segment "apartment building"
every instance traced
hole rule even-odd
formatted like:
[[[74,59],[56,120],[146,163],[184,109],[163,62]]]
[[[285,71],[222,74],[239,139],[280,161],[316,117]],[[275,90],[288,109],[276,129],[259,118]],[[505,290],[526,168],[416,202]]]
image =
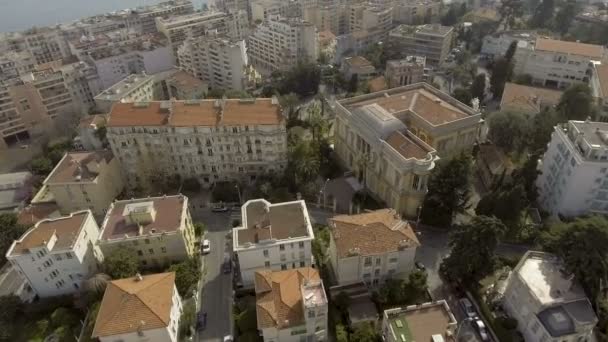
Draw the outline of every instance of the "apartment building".
[[[290,69],[299,62],[308,61],[316,61],[318,57],[318,33],[315,26],[298,18],[283,18],[279,16],[272,16],[259,25],[248,39],[248,49],[247,53],[250,59],[251,64],[260,72],[269,73],[273,71]]]
[[[254,272],[261,270],[275,271],[314,266],[314,262],[311,250],[311,245],[314,235],[306,205],[303,200],[273,204],[263,199],[249,200],[241,207],[242,225],[233,229],[233,250],[238,260],[242,282],[245,287],[253,286],[255,277]]]
[[[123,170],[131,184],[148,182],[151,170],[154,174],[161,173],[167,175],[179,174],[182,179],[196,177],[203,186],[207,187],[218,181],[235,180],[246,182],[255,181],[257,175],[283,170],[287,163],[287,139],[286,124],[277,99],[261,99],[226,99],[193,101],[174,101],[115,104],[110,113],[107,136],[112,150],[119,160]]]
[[[535,181],[539,191],[539,203],[543,209],[553,215],[559,214],[570,217],[590,213],[604,214],[608,212],[608,179],[606,175],[608,168],[608,154],[606,150],[608,146],[608,123],[584,121],[570,121],[565,124],[556,126],[551,136],[551,140],[539,166],[541,173]]]
[[[388,60],[386,64],[385,75],[387,82],[388,89],[423,82],[425,77],[424,73],[424,69],[426,65],[426,58],[421,56],[407,56],[406,58],[397,60]]]
[[[452,337],[458,333],[459,326],[457,321],[447,302],[444,300],[437,301],[403,307],[384,310],[382,320],[382,333],[383,341],[390,342],[417,341],[449,341]]]
[[[421,0],[411,1],[404,0],[395,2],[393,9],[393,22],[400,24],[411,25],[417,25],[434,22],[440,15],[441,1],[431,0]]]
[[[546,341],[550,342],[569,341],[584,341],[593,339],[593,330],[598,320],[589,300],[580,286],[571,275],[565,274],[563,263],[555,256],[547,253],[532,251],[527,251],[508,278],[502,305],[509,316],[517,320],[517,329],[527,341]]]
[[[543,88],[523,85],[507,82],[505,85],[499,108],[502,111],[513,111],[532,115],[540,113],[544,110],[554,107],[559,104],[563,92],[555,89]]]
[[[342,35],[336,37],[336,59],[340,59],[353,54],[362,54],[365,50],[379,42],[387,42],[388,32],[383,30],[360,30]]]
[[[208,37],[199,37],[197,38],[188,38],[178,49],[178,59],[181,68],[195,77],[204,81],[212,88],[216,89],[237,90],[244,90],[249,88],[255,81],[255,70],[249,67],[246,44],[244,40],[232,40],[221,37],[212,38]]]
[[[142,276],[138,274],[134,277],[115,280],[108,283],[99,308],[91,338],[97,339],[101,342],[113,342],[117,341],[130,342],[138,342],[144,340],[159,342],[177,342],[180,320],[183,310],[181,298],[175,285],[175,272],[144,275]]]
[[[302,6],[302,18],[306,21],[311,23],[316,27],[319,32],[326,31],[331,31],[335,36],[346,34],[349,32],[349,8],[346,4],[342,4],[337,1],[330,1],[324,4],[321,2],[308,6]]]
[[[514,70],[519,73],[532,75],[533,84],[552,88],[565,89],[574,84],[581,83],[589,83],[593,72],[593,63],[600,62],[606,57],[606,50],[603,46],[541,38],[537,38],[533,49],[528,50],[527,54],[521,58],[516,58]]]
[[[265,342],[278,341],[284,342],[313,341],[323,341],[327,340],[328,303],[322,281],[317,270],[309,267],[279,271],[261,270],[255,273],[256,312],[257,318],[257,327]]]
[[[87,62],[95,67],[102,90],[107,89],[119,82],[131,74],[153,74],[169,70],[173,68],[173,59],[171,49],[166,40],[159,36],[148,35],[137,38],[116,46],[110,45],[89,52],[86,58]]]
[[[155,80],[154,76],[150,76],[144,73],[145,74],[131,74],[110,87],[106,89],[94,97],[97,110],[103,113],[109,112],[113,104],[119,102],[125,103],[134,102],[141,102],[153,100]]]
[[[81,289],[83,281],[98,271],[98,263],[104,260],[100,250],[94,245],[99,236],[99,229],[91,212],[87,210],[72,213],[67,216],[39,221],[19,238],[13,242],[6,254],[6,258],[11,264],[27,281],[29,285],[38,296],[42,298],[71,294],[77,292]]]
[[[4,54],[0,54],[0,82],[21,76],[35,70],[36,62],[33,56],[29,52],[25,51],[19,52],[10,51]]]
[[[194,100],[203,99],[207,93],[209,88],[209,85],[198,78],[187,72],[180,69],[173,69],[173,70],[154,75],[155,77],[155,81],[154,100],[167,100],[171,99],[182,100]]]
[[[441,65],[447,56],[452,46],[453,34],[453,27],[434,24],[428,24],[424,25],[413,26],[405,25],[400,25],[389,32],[389,42],[390,46],[404,56],[412,55],[425,57],[428,64],[436,66]]]
[[[3,33],[0,37],[0,46],[4,52],[12,51],[17,52],[27,51],[34,57],[36,64],[42,64],[70,57],[70,53],[65,40],[59,29],[48,27],[34,28],[20,32]]]
[[[483,37],[482,41],[481,54],[489,58],[494,59],[505,55],[510,45],[515,41],[517,42],[517,48],[514,57],[516,60],[520,59],[527,54],[529,50],[533,49],[538,35],[533,31],[525,31],[517,30],[515,31],[509,31],[499,32]],[[519,71],[515,71],[516,73],[520,73]]]
[[[42,187],[33,199],[32,203],[42,203],[55,202],[59,207],[60,213],[65,214],[76,211],[90,209],[95,216],[104,215],[109,205],[124,188],[124,184],[118,160],[108,151],[94,151],[90,152],[67,152],[44,181]]]
[[[604,122],[608,122],[608,65],[595,63],[593,65],[593,71],[590,83],[589,85],[592,91],[592,95],[596,100],[599,111],[598,116],[596,120]]]
[[[127,27],[142,34],[157,33],[156,18],[167,18],[191,14],[195,12],[193,4],[191,0],[171,0],[148,6],[140,7],[133,10],[129,10],[127,15],[125,15]]]
[[[376,73],[376,69],[369,60],[362,56],[356,56],[352,57],[348,57],[342,60],[341,70],[347,80],[350,80],[351,78],[356,76],[358,81],[364,81],[369,79],[373,77]]]
[[[349,6],[349,31],[351,32],[373,30],[379,30],[387,32],[392,28],[393,18],[393,11],[392,7],[376,5],[369,3],[362,3],[358,4],[353,4]]]
[[[318,33],[319,53],[319,57],[324,56],[328,62],[337,62],[336,58],[336,43],[337,45],[336,37],[331,31],[327,30],[325,31],[321,31]]]
[[[341,285],[345,285],[364,282],[367,286],[378,286],[385,283],[387,279],[405,278],[414,268],[414,260],[416,249],[420,244],[411,226],[393,209],[382,209],[355,215],[340,215],[329,219],[330,235],[330,242],[328,253],[336,281]]]
[[[245,39],[248,35],[248,20],[247,13],[243,11],[224,13],[226,12],[214,12],[204,11],[182,16],[171,17],[166,19],[160,18],[156,19],[157,28],[168,40],[173,52],[174,61],[178,63],[177,56],[178,49],[185,39],[206,36],[210,34],[217,34],[224,35],[234,39]]]
[[[407,217],[414,217],[425,195],[428,178],[438,157],[447,158],[463,151],[471,150],[477,139],[482,121],[480,113],[432,87],[424,83],[420,83],[355,97],[338,101],[336,105],[336,152],[343,165],[354,172],[361,182],[376,196]]]
[[[253,22],[262,22],[265,20],[269,19],[270,16],[295,17],[299,16],[300,8],[301,7],[299,3],[295,1],[269,0],[255,0],[250,3],[251,9],[251,17]]]
[[[24,207],[31,194],[32,188],[33,190],[34,181],[30,172],[16,172],[14,173],[6,173],[0,174],[0,213],[17,213]]]
[[[111,254],[114,249],[122,247],[135,250],[143,267],[156,267],[167,266],[172,263],[182,261],[195,255],[196,250],[193,224],[188,205],[188,197],[181,195],[154,197],[116,201],[110,205],[101,227],[99,239],[97,244],[106,256]]]

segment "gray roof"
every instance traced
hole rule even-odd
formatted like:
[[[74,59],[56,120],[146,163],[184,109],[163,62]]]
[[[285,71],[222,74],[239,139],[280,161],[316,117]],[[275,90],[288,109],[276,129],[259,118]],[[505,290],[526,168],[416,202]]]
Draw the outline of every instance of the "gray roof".
[[[559,337],[569,335],[576,333],[576,324],[593,324],[597,322],[597,318],[588,300],[584,299],[566,303],[548,308],[538,313],[538,318],[552,337]]]

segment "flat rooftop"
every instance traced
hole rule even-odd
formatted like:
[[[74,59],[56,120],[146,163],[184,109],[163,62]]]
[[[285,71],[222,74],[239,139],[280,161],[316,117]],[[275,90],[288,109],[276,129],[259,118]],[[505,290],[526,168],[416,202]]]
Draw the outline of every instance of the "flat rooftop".
[[[199,126],[236,125],[280,125],[284,120],[278,101],[268,98],[256,98],[258,99],[196,100],[174,101],[160,101],[129,103],[118,103],[113,106],[109,116],[108,127],[155,126],[171,126],[176,127]]]
[[[413,25],[408,25],[402,24],[391,30],[390,33],[392,35],[407,35],[424,34],[429,35],[445,36],[453,31],[453,27],[449,26],[444,26],[437,24]]]
[[[435,303],[426,303],[417,306],[413,305],[406,308],[398,309],[393,313],[388,313],[388,321],[397,341],[409,342],[418,341],[432,341],[432,335],[441,335],[446,341],[448,337],[446,333],[448,330],[453,331],[457,324],[454,317],[445,301],[440,301]],[[385,313],[386,316],[388,311],[393,311],[388,309]]]
[[[95,97],[96,100],[118,101],[128,95],[135,90],[148,83],[153,81],[153,76],[149,76],[144,74],[132,74],[102,92]]]
[[[243,227],[234,229],[236,247],[245,247],[251,244],[263,243],[264,241],[294,239],[301,238],[314,238],[305,202],[303,200],[297,201],[272,204],[264,199],[250,200],[242,206]]]
[[[95,151],[91,152],[67,152],[47,178],[44,183],[48,184],[80,182],[93,182],[113,158],[112,152],[107,151]]]
[[[571,121],[568,123],[573,126],[578,132],[582,133],[585,140],[594,148],[604,147],[608,147],[608,123],[602,122]]]
[[[174,196],[168,196],[117,201],[112,204],[107,214],[101,229],[102,231],[101,240],[110,240],[157,234],[177,231],[181,226],[183,213],[185,209],[184,204],[186,197],[182,195],[176,195]]]
[[[407,56],[406,58],[395,60],[388,60],[387,63],[387,67],[391,67],[395,68],[399,67],[408,66],[420,65],[424,66],[426,62],[426,57],[422,56]]]

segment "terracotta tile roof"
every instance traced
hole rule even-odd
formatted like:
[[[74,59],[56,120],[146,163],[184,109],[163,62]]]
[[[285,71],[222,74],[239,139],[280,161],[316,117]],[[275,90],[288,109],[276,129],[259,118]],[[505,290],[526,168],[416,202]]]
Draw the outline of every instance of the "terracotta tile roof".
[[[603,47],[599,45],[588,44],[566,41],[543,38],[537,38],[535,46],[535,50],[537,50],[567,54],[573,54],[581,56],[588,57],[599,60],[603,58],[605,52]]]
[[[423,83],[416,84],[375,93],[368,95],[360,100],[356,100],[350,99],[342,100],[348,109],[351,110],[371,104],[377,104],[393,115],[400,113],[404,113],[416,115],[432,125],[437,126],[450,123],[457,120],[463,119],[475,114],[472,109],[470,114],[448,102],[448,99],[456,101],[448,95],[434,90],[427,89],[428,86]]]
[[[135,332],[139,330],[149,330],[167,327],[170,323],[170,315],[173,303],[175,272],[146,275],[139,280],[135,277],[116,280],[109,283],[105,291],[96,320],[92,336],[95,338]]]
[[[393,209],[382,209],[371,212],[355,215],[342,215],[336,216],[330,219],[331,232],[335,242],[337,253],[339,257],[347,257],[352,254],[365,255],[370,255],[381,254],[415,246],[419,246],[420,244],[413,230],[407,222],[403,221]]]
[[[604,64],[600,65],[596,65],[596,69],[597,77],[599,81],[602,95],[604,98],[608,97],[608,65]]]
[[[18,240],[15,240],[14,247],[9,250],[10,255],[17,255],[29,253],[28,249],[33,248],[40,247],[51,239],[52,235],[56,235],[57,239],[51,250],[69,249],[73,246],[80,231],[83,225],[91,213],[87,210],[69,214],[71,215],[53,219],[46,219],[38,222],[21,236]]]
[[[368,85],[370,90],[370,92],[376,92],[387,89],[387,84],[386,80],[384,76],[379,76],[368,81]]]
[[[257,323],[258,329],[273,327],[280,329],[300,325],[304,322],[303,301],[301,290],[301,286],[306,282],[313,281],[320,281],[320,277],[317,270],[309,267],[282,271],[259,271],[255,272],[254,280],[256,296],[256,303]]]
[[[558,90],[534,87],[512,83],[506,83],[500,104],[500,108],[504,110],[507,109],[518,110],[527,113],[535,114],[540,112],[543,106],[554,106],[558,104],[561,98],[563,92]]]
[[[307,237],[314,238],[309,222],[307,219],[307,209],[304,201],[297,201],[272,204],[262,199],[248,201],[243,205],[246,217],[243,218],[243,228],[236,229],[236,241],[240,247],[248,243],[257,243],[261,241],[272,239],[281,240]]]
[[[137,103],[118,103],[114,105],[110,113],[108,127],[151,126],[172,126],[176,127],[185,126],[249,125],[277,125],[284,121],[279,104],[272,104],[272,99],[262,98],[258,99],[225,99],[223,111],[221,109],[222,100],[202,100],[172,101]]]
[[[17,223],[21,225],[27,226],[31,226],[36,224],[37,222],[49,217],[55,213],[59,213],[59,206],[55,203],[41,203],[39,204],[32,204],[20,211],[17,219]]]
[[[420,159],[425,159],[428,155],[433,149],[429,147],[415,141],[409,138],[405,135],[398,131],[394,131],[385,141],[400,154],[407,159],[413,158]]]
[[[91,152],[68,152],[60,161],[45,181],[45,184],[76,182],[89,182],[94,181],[103,169],[113,158],[112,152],[107,151],[95,151]]]
[[[146,236],[153,232],[157,233],[177,231],[181,226],[181,222],[186,197],[182,195],[148,198],[143,198],[131,200],[116,201],[110,206],[102,227],[102,235],[99,240],[109,240],[118,238],[122,238],[126,235],[132,237],[140,235],[139,230],[141,226],[141,234]],[[144,223],[140,222],[140,225],[127,221],[128,217],[124,216],[126,206],[134,204],[146,204],[151,202],[155,213],[154,218],[152,222]]]

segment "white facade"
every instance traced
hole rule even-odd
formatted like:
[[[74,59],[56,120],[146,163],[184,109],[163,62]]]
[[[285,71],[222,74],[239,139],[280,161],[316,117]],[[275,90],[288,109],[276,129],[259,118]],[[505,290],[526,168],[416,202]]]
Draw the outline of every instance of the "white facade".
[[[154,77],[144,74],[131,74],[117,83],[106,89],[94,98],[97,110],[105,113],[109,112],[112,106],[116,102],[141,102],[153,100],[154,92]]]
[[[415,26],[400,25],[389,32],[389,39],[390,46],[405,56],[413,55],[426,57],[426,62],[436,66],[442,64],[445,60],[449,52],[452,45],[454,27],[443,26],[436,24],[428,24]]]
[[[540,252],[528,251],[522,258],[508,279],[503,301],[503,307],[509,316],[517,320],[517,330],[522,333],[526,341],[569,342],[589,341],[593,339],[593,330],[598,320],[582,288],[574,281],[572,276],[564,274],[563,265],[559,259],[553,255]]]
[[[576,216],[588,213],[595,213],[604,214],[608,213],[608,123],[594,122],[570,121],[568,123],[554,128],[551,140],[539,166],[540,173],[536,182],[539,192],[539,202],[544,210],[553,215]]]
[[[501,56],[504,56],[513,41],[517,41],[517,47],[515,57],[516,60],[520,59],[524,56],[531,50],[533,50],[536,38],[536,34],[534,32],[526,31],[507,31],[485,36],[482,41],[482,45],[480,53],[492,58],[497,58]],[[519,73],[516,69],[516,74]]]
[[[91,212],[86,210],[55,219],[46,219],[39,222],[25,233],[20,239],[13,242],[6,255],[7,259],[26,279],[33,291],[40,297],[49,297],[70,294],[78,291],[82,286],[82,282],[97,272],[98,264],[103,258],[101,251],[94,245],[99,236],[99,229]]]
[[[250,287],[254,285],[254,274],[256,270],[284,270],[312,266],[314,263],[311,246],[314,235],[304,200],[271,204],[264,199],[247,201],[242,207],[242,226],[233,229],[233,250],[238,258],[242,282],[245,287]],[[298,236],[287,237],[285,231],[299,229]],[[252,211],[253,206],[263,206],[262,212],[268,210],[266,214]],[[255,233],[257,229],[261,234]]]
[[[178,49],[178,58],[180,67],[184,70],[207,83],[211,88],[239,90],[246,90],[248,83],[248,61],[246,45],[244,40],[231,40],[220,38],[201,37],[199,38],[186,40]]]
[[[318,59],[318,33],[316,27],[312,24],[296,18],[286,19],[279,16],[272,16],[258,26],[252,35],[248,38],[248,53],[251,63],[261,71],[267,72],[290,69],[299,62],[307,61],[314,62]]]

